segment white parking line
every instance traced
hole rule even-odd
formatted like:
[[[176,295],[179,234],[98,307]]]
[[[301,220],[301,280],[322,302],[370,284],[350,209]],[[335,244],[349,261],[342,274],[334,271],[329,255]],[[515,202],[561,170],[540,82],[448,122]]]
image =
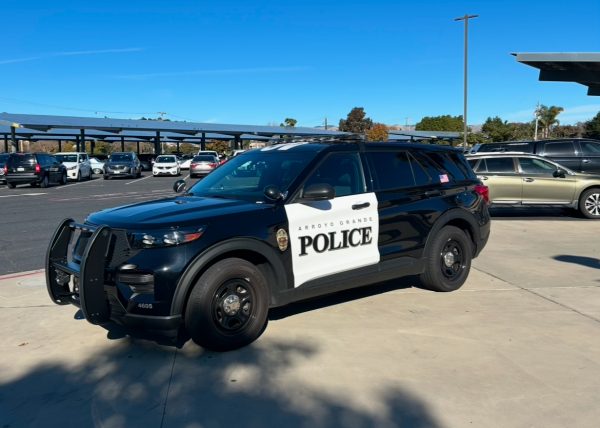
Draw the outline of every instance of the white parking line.
[[[125,185],[126,185],[139,182],[145,180],[145,179],[153,177],[153,175],[149,175],[149,176],[139,179],[139,178],[129,182],[125,183]]]
[[[18,197],[23,196],[38,196],[48,194],[46,193],[26,193],[22,194],[16,194],[6,195],[0,196],[0,198]]]

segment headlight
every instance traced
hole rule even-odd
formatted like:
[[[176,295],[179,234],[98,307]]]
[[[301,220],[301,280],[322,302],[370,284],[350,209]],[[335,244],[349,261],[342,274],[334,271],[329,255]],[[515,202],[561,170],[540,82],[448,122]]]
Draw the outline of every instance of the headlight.
[[[204,226],[200,228],[156,231],[145,233],[141,232],[133,234],[133,248],[152,248],[181,245],[187,243],[192,242],[200,238],[203,234],[205,230]]]

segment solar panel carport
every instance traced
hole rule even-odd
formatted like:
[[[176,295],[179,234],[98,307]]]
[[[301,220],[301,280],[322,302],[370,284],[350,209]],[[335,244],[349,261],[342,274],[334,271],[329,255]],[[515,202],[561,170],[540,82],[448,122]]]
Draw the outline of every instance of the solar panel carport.
[[[8,152],[8,134],[15,150],[17,149],[17,135],[29,135],[33,138],[59,137],[74,138],[77,143],[77,147],[89,137],[97,139],[105,139],[111,137],[119,137],[120,142],[124,142],[126,138],[138,138],[142,141],[153,141],[156,155],[161,153],[161,144],[164,140],[165,136],[176,141],[199,142],[203,148],[208,135],[216,134],[215,139],[233,139],[235,148],[240,148],[242,139],[266,137],[272,137],[277,135],[290,136],[333,136],[346,134],[338,131],[329,131],[312,128],[245,125],[239,125],[151,120],[141,120],[39,115],[0,113],[0,124],[10,128],[10,132],[4,133],[5,147]]]
[[[594,96],[600,96],[600,53],[513,53],[518,62],[531,66],[540,70],[539,77],[539,81],[570,82],[575,82],[588,87],[587,95]]]

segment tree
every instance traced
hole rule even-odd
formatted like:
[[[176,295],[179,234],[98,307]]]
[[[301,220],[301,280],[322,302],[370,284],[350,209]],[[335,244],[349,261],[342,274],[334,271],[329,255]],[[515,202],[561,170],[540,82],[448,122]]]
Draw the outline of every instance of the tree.
[[[497,116],[493,118],[488,117],[481,129],[484,134],[493,142],[497,142],[508,141],[512,139],[512,130],[510,125],[506,121],[502,121],[500,117]]]
[[[363,107],[354,107],[348,114],[346,119],[341,119],[339,123],[339,130],[345,132],[357,133],[358,134],[363,134],[373,126],[373,121],[367,117]]]
[[[552,132],[552,138],[581,138],[583,134],[584,130],[582,122],[575,125],[559,125],[555,126]]]
[[[206,150],[212,150],[218,152],[219,154],[229,152],[231,151],[230,143],[227,141],[212,140],[212,141],[206,143]]]
[[[431,117],[427,116],[422,118],[421,121],[416,124],[415,129],[416,130],[439,131],[462,132],[464,127],[462,115],[459,116],[443,115],[441,116],[433,116]]]
[[[584,125],[584,136],[588,138],[600,139],[600,112],[595,116],[595,117],[588,121]]]
[[[382,141],[384,142],[388,140],[389,135],[387,126],[381,123],[375,123],[371,128],[366,131],[366,136],[368,141]]]
[[[530,140],[533,138],[535,126],[533,120],[532,122],[526,123],[517,122],[513,123],[508,123],[511,130],[511,140],[515,141],[524,140]]]
[[[281,127],[295,127],[296,123],[297,125],[297,120],[292,118],[286,118],[283,123],[280,124]]]
[[[553,127],[559,124],[557,117],[564,109],[558,106],[552,106],[548,107],[544,105],[540,105],[536,110],[536,115],[538,119],[539,126],[541,127],[541,138],[549,138]]]

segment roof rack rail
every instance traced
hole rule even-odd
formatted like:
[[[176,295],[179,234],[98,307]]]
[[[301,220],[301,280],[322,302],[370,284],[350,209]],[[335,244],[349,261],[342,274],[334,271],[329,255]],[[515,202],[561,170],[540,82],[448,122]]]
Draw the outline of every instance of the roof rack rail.
[[[330,135],[316,136],[308,136],[288,137],[276,138],[270,139],[271,145],[291,143],[299,143],[322,142],[333,142],[331,143],[340,142],[362,142],[366,141],[364,134],[342,134],[344,135],[328,136]]]

